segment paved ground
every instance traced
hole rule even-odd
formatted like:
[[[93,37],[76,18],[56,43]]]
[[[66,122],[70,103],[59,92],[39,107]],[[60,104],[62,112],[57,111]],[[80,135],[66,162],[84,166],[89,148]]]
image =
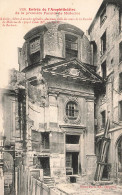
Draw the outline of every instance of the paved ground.
[[[58,189],[62,190],[61,191],[66,193],[70,195],[122,195],[122,186],[116,185],[112,184],[114,185],[97,186],[89,185],[82,185],[74,183],[70,184],[59,184],[57,185]]]

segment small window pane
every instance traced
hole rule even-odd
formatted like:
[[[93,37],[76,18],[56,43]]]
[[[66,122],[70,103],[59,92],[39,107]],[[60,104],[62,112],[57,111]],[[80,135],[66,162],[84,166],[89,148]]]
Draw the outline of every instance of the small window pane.
[[[66,114],[68,117],[73,119],[77,118],[78,114],[78,108],[76,103],[74,102],[68,102],[66,106]]]

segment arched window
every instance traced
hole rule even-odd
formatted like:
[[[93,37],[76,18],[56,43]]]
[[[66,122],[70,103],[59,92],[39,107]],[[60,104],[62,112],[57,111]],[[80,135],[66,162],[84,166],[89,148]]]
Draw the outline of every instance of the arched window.
[[[78,115],[79,110],[78,112],[78,106],[76,102],[72,101],[71,101],[67,103],[66,108],[66,114],[69,119],[76,119]]]

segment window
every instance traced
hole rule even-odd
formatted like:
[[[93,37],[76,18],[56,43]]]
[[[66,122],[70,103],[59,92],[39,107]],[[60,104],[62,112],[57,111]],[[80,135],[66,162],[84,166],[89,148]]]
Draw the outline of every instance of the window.
[[[120,8],[119,13],[119,32],[121,32],[122,28],[122,12]]]
[[[67,34],[65,36],[65,48],[66,56],[65,54],[66,58],[78,57],[78,38],[73,35]]]
[[[101,66],[102,76],[103,79],[107,78],[106,77],[106,61],[104,61]]]
[[[120,101],[119,104],[119,121],[122,121],[122,101]]]
[[[122,71],[119,75],[119,90],[122,91]]]
[[[92,55],[91,62],[93,65],[97,65],[97,45],[95,41],[91,41],[91,47]]]
[[[102,26],[106,19],[107,18],[106,13],[106,9],[104,9],[100,17],[100,26]]]
[[[102,128],[105,128],[106,118],[106,112],[104,110],[102,113],[101,111],[102,123]]]
[[[105,53],[106,49],[106,33],[105,31],[101,38],[101,55],[103,55]]]
[[[36,53],[36,52],[40,50],[40,38],[39,37],[34,39],[30,42],[30,54]]]
[[[79,137],[79,135],[66,135],[66,144],[79,144],[80,135]]]
[[[96,43],[94,44],[93,45],[93,65],[97,65],[97,47]]]
[[[33,39],[30,41],[29,51],[30,53],[30,60],[32,65],[39,62],[40,60],[40,52],[41,48],[40,45],[41,47],[40,42],[40,37],[37,37]]]
[[[119,45],[119,62],[121,62],[122,60],[122,42],[120,42]]]
[[[43,132],[45,133],[41,133],[42,139],[42,148],[45,149],[49,149],[49,133]]]
[[[68,117],[68,118],[72,119],[76,119],[78,115],[78,106],[75,102],[71,101],[67,103],[66,108],[66,114]]]

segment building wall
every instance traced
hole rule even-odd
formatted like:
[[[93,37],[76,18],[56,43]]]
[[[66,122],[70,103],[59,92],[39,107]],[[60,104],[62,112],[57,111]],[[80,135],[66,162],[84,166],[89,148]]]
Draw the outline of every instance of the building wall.
[[[46,64],[51,64],[51,63],[60,61],[66,58],[65,49],[65,35],[68,34],[69,34],[76,37],[77,38],[78,46],[78,59],[85,63],[86,63],[90,64],[90,60],[91,52],[90,44],[87,37],[84,35],[83,31],[77,28],[72,25],[71,24],[69,28],[68,29],[67,24],[59,22],[58,23],[48,22],[50,23],[46,23],[43,27],[46,27],[44,28],[38,29],[41,27],[37,27],[37,29],[32,30],[25,35],[25,43],[24,43],[22,48],[19,48],[18,53],[18,59],[20,67],[20,70],[24,70],[24,68],[26,68],[31,65],[31,61],[29,51],[29,45],[32,40],[37,37],[40,37],[40,48],[41,46],[40,61],[41,65],[44,65],[44,61],[42,62],[45,58],[47,55],[52,56],[50,60],[46,60]],[[65,26],[60,26],[63,25]],[[54,55],[54,59],[53,57]]]
[[[72,42],[72,40],[76,40],[71,47],[74,47],[77,41],[77,47],[78,53],[76,58],[83,63],[90,64],[91,54],[91,49],[89,39],[84,35],[83,31],[74,26],[62,22],[56,23],[50,22],[42,26],[38,27],[28,32],[25,36],[25,42],[22,49],[20,49],[19,56],[19,60],[20,70],[25,72],[26,78],[30,83],[27,88],[28,100],[28,115],[27,146],[28,153],[27,154],[27,166],[34,166],[33,161],[33,156],[34,154],[37,162],[44,154],[50,160],[50,170],[51,176],[56,178],[56,180],[65,180],[66,174],[66,156],[68,152],[77,152],[79,157],[78,156],[79,167],[78,167],[80,175],[85,174],[89,180],[93,180],[96,166],[96,158],[94,152],[94,86],[90,83],[86,83],[67,77],[62,77],[61,75],[48,73],[44,72],[43,67],[57,65],[55,64],[62,61],[62,65],[61,71],[66,62],[65,60],[70,60],[73,56],[69,58],[66,55],[66,38]],[[30,63],[30,58],[29,45],[35,37],[40,37],[40,59],[37,63],[33,64]],[[73,101],[77,103],[79,111],[79,114],[76,120],[70,120],[66,115],[66,106],[69,101]],[[47,132],[49,135],[49,143],[50,147],[44,152],[41,143],[41,136],[43,132]],[[79,135],[79,144],[66,144],[66,134],[73,135]],[[73,66],[75,69],[75,63]]]
[[[44,78],[46,85],[48,89],[48,95],[46,99],[45,105],[38,104],[43,100],[41,99],[35,98],[35,101],[32,101],[33,97],[33,91],[36,97],[37,93],[30,87],[31,94],[29,96],[29,110],[28,114],[30,123],[29,127],[39,134],[42,132],[49,132],[50,152],[50,162],[51,176],[57,178],[57,182],[59,177],[63,179],[66,174],[66,142],[65,140],[67,132],[72,135],[76,134],[80,136],[80,147],[78,151],[81,157],[80,161],[81,163],[82,174],[90,175],[88,179],[93,179],[95,170],[96,160],[94,153],[94,92],[92,86],[88,85],[83,85],[76,81],[72,81],[64,77],[61,83],[61,78],[57,76],[53,77],[47,74]],[[76,121],[69,120],[66,114],[66,105],[69,101],[76,101],[78,105],[79,111],[79,115]],[[37,150],[41,155],[41,151],[38,146],[41,142],[39,139],[36,146],[34,151],[32,146],[30,147],[34,154],[37,154]],[[29,72],[25,74],[29,77],[31,77],[27,75],[32,74]],[[62,138],[61,139],[60,134],[62,134]],[[72,144],[72,151],[74,147]],[[29,136],[32,136],[31,132]],[[40,95],[41,93],[41,87],[40,90]],[[30,165],[32,165],[32,160]],[[94,169],[92,168],[94,164]],[[57,140],[54,139],[57,137]],[[36,86],[33,87],[37,88]]]
[[[56,182],[62,182],[66,181],[67,166],[66,164],[68,154],[72,159],[73,168],[79,177],[85,176],[88,181],[93,181],[96,167],[96,157],[94,151],[94,90],[95,82],[101,83],[101,79],[93,71],[93,65],[90,70],[90,64],[91,52],[90,43],[84,34],[83,31],[72,25],[59,23],[48,23],[44,25],[31,30],[25,36],[25,42],[22,48],[19,48],[19,58],[20,72],[15,70],[11,73],[10,86],[14,93],[13,97],[9,92],[9,95],[5,97],[3,105],[5,104],[4,118],[5,124],[5,133],[7,138],[10,142],[12,132],[15,131],[14,137],[14,169],[16,166],[16,173],[19,169],[19,175],[21,171],[18,167],[24,167],[24,169],[33,168],[43,169],[43,174],[54,177]],[[71,58],[66,58],[65,43],[66,45],[65,37],[68,35],[72,39],[76,39],[78,50],[77,60],[71,61]],[[66,111],[67,102],[75,102],[75,104],[78,110],[78,115],[74,120],[67,116]],[[78,138],[77,143],[67,143],[67,136],[73,136]],[[59,65],[54,75],[50,70],[46,72],[46,67],[53,67],[54,72],[57,65]],[[30,52],[33,52],[37,54],[39,51],[41,56],[30,56]],[[70,74],[71,70],[76,71],[75,75]],[[14,106],[14,111],[9,102],[12,102]],[[7,127],[10,126],[10,135],[8,132]],[[89,64],[88,73],[86,66]],[[77,162],[77,166],[75,166],[75,158]],[[73,171],[71,166],[69,171]],[[64,70],[63,77],[61,74]],[[28,50],[30,46],[32,50]],[[40,51],[38,49],[39,46]]]
[[[5,129],[4,134],[6,137],[6,142],[9,144],[13,141],[15,140],[15,96],[14,92],[13,94],[11,93],[10,95],[9,91],[6,90],[6,92],[2,94],[2,104],[4,109],[3,110],[3,117],[4,115],[3,120],[4,121],[3,128]]]
[[[117,147],[115,143],[118,137],[120,137],[121,133],[121,122],[119,118],[119,101],[121,101],[122,97],[119,87],[120,83],[119,77],[119,73],[121,73],[121,68],[122,62],[119,62],[119,57],[120,53],[119,48],[119,44],[122,40],[122,33],[120,29],[119,28],[119,21],[122,16],[122,12],[120,18],[119,17],[119,11],[121,10],[121,6],[113,3],[105,3],[103,7],[100,9],[98,14],[94,21],[95,21],[93,26],[90,30],[89,32],[91,41],[95,41],[95,42],[97,46],[97,58],[96,63],[97,69],[97,73],[102,76],[102,68],[101,66],[104,61],[106,61],[106,77],[104,81],[106,92],[100,92],[100,91],[96,93],[97,97],[96,104],[96,108],[97,128],[97,132],[98,136],[102,135],[103,130],[105,129],[102,129],[102,117],[101,112],[105,110],[106,112],[106,122],[108,117],[110,120],[110,128],[109,133],[111,140],[111,144],[110,144],[108,161],[112,164],[111,174],[111,178],[117,178],[117,160],[116,147]],[[101,54],[101,38],[104,32],[106,32],[106,50],[102,56]],[[102,25],[100,25],[100,18],[101,14],[106,7],[106,18]]]

